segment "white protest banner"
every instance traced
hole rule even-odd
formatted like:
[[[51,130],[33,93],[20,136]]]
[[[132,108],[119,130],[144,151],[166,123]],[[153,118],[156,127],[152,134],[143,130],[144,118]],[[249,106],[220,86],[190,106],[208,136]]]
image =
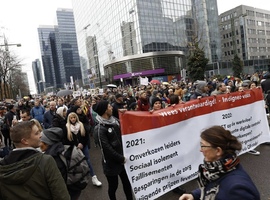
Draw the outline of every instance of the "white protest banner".
[[[147,77],[144,78],[140,77],[139,76],[140,80],[140,85],[148,85],[149,83],[149,81]]]
[[[247,91],[208,97],[167,108],[153,113],[136,111],[128,111],[120,114],[121,125],[124,154],[127,160],[125,167],[135,195],[137,199],[155,199],[175,188],[197,177],[198,165],[203,162],[203,157],[200,151],[200,132],[204,129],[214,125],[220,125],[229,130],[237,137],[242,144],[242,150],[240,154],[247,152],[262,143],[270,141],[269,128],[266,116],[262,92],[260,88]]]
[[[73,97],[77,97],[81,96],[81,91],[73,91]]]

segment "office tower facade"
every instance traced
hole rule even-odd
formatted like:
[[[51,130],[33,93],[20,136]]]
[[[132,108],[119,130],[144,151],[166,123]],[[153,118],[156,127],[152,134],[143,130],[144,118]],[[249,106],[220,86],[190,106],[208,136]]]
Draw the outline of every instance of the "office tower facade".
[[[209,59],[209,64],[217,62],[221,60],[221,45],[220,34],[218,26],[218,16],[217,1],[215,0],[194,0],[194,8],[193,12],[195,17],[195,31],[197,31],[199,42],[200,40],[199,46],[203,49],[204,49],[206,57]]]
[[[270,11],[260,9],[243,5],[241,5],[219,15],[219,25],[220,29],[221,37],[222,60],[227,61],[233,60],[234,55],[237,54],[244,63],[245,66],[253,66],[255,71],[258,70],[267,70],[270,63]]]
[[[34,80],[36,87],[37,94],[39,94],[43,92],[44,90],[44,84],[42,69],[41,64],[39,59],[36,59],[36,60],[32,62],[32,70],[33,72]]]
[[[74,80],[81,80],[81,76],[80,61],[78,52],[78,48],[74,21],[73,12],[71,9],[60,9],[56,10],[58,26],[40,26],[38,29],[41,53],[46,88],[52,87],[53,88],[63,88],[65,83],[70,83],[71,81],[70,77],[72,76]]]
[[[103,0],[94,2],[85,0],[78,1],[72,0],[76,27],[83,74],[83,79],[85,83],[93,83],[100,85],[102,81],[129,84],[135,84],[138,77],[140,76],[158,79],[162,81],[167,81],[178,80],[184,77],[183,70],[186,66],[185,59],[188,43],[191,42],[195,34],[195,21],[194,7],[196,2],[193,0],[136,0],[118,1],[114,0],[110,1]],[[207,50],[206,56],[212,61],[212,57],[218,60],[218,56],[212,56],[212,50]],[[210,5],[215,7],[216,18],[218,18],[216,4]],[[209,26],[205,22],[202,26]],[[207,27],[210,34],[211,27]],[[206,19],[211,20],[211,16]],[[209,37],[209,34],[203,37]],[[218,41],[219,37],[214,40]],[[209,1],[205,0],[205,4]],[[208,10],[204,13],[208,14]],[[218,24],[216,20],[216,28]]]

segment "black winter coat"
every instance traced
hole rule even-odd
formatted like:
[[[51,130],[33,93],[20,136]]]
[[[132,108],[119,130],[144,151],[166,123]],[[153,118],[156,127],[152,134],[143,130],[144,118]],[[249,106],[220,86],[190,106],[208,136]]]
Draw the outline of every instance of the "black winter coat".
[[[121,134],[120,127],[117,125],[115,125],[101,124],[100,123],[95,126],[94,133],[95,140],[99,145],[101,149],[103,158],[103,170],[105,175],[112,176],[119,175],[124,169],[124,163],[125,159],[123,155],[123,152]]]

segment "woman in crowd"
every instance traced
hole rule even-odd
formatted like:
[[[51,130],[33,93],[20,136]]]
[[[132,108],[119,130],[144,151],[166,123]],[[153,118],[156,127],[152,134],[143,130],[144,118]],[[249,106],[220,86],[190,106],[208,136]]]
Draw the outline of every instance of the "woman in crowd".
[[[149,111],[150,106],[149,99],[146,94],[146,91],[142,90],[141,92],[140,90],[139,98],[137,102],[138,106],[138,111]]]
[[[198,180],[199,188],[191,192],[191,194],[183,194],[178,200],[239,200],[241,199],[246,200],[260,200],[260,196],[258,190],[249,176],[241,166],[239,158],[237,156],[237,151],[240,151],[242,147],[240,143],[235,136],[233,136],[229,130],[225,130],[222,126],[214,126],[202,131],[200,143],[201,147],[200,151],[204,154],[204,162],[199,167],[199,173]]]
[[[151,108],[153,108],[149,111],[156,111],[162,109],[162,101],[159,97],[155,97],[152,99],[152,103]]]
[[[66,120],[67,108],[62,106],[62,107],[57,108],[56,114],[53,119],[52,123],[52,127],[58,127],[62,129],[63,130],[63,134],[64,138],[62,139],[66,140],[67,139],[67,135]]]
[[[79,106],[74,106],[71,110],[76,112],[71,112],[68,116],[66,127],[67,127],[67,136],[68,140],[71,144],[76,146],[81,149],[87,159],[87,162],[90,169],[90,174],[92,177],[92,181],[93,185],[97,186],[101,186],[102,184],[98,179],[94,172],[93,168],[91,164],[90,159],[88,144],[89,138],[89,132],[86,131],[84,123],[88,126],[89,122],[83,112]],[[81,119],[83,121],[80,121],[80,117]]]
[[[249,86],[250,89],[256,88],[257,86],[256,82],[251,82]]]
[[[128,107],[127,110],[132,111],[137,111],[138,107],[138,104],[136,102],[132,102]]]

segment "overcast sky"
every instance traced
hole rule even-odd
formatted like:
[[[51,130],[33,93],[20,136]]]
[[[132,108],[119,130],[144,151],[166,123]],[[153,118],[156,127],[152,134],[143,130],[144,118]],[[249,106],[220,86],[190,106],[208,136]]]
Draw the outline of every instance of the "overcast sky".
[[[40,52],[37,29],[39,25],[56,25],[56,12],[57,8],[72,8],[71,0],[0,0],[1,9],[0,14],[0,44],[3,44],[3,32],[5,32],[7,37],[10,44],[14,43],[18,43],[22,44],[22,47],[11,46],[9,51],[14,51],[23,61],[24,66],[23,70],[28,73],[30,87],[31,93],[35,92],[33,76],[31,67],[32,61],[38,58],[40,59]],[[219,14],[242,4],[258,8],[265,9],[270,9],[270,0],[218,0],[218,6]]]

